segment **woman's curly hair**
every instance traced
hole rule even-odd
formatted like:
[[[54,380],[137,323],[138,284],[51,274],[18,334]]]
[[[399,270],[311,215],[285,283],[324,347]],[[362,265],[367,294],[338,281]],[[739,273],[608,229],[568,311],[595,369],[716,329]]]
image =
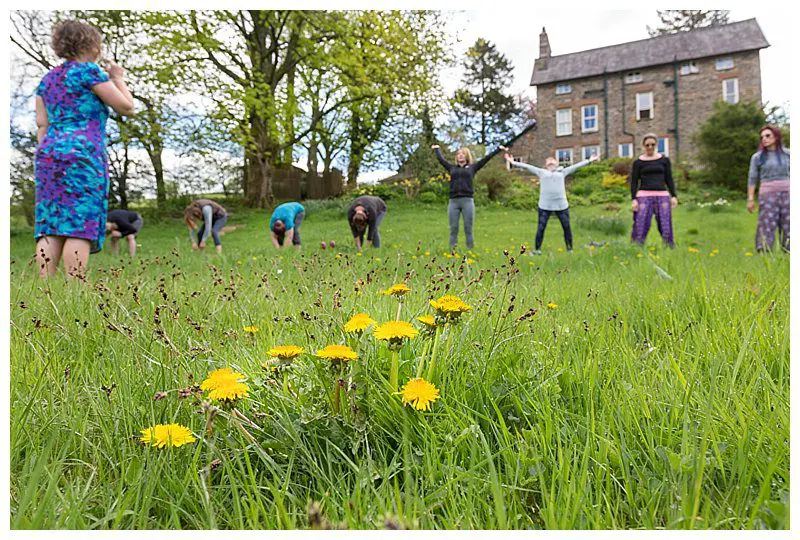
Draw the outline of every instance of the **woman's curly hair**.
[[[86,23],[75,20],[66,20],[57,23],[53,28],[52,35],[52,48],[57,56],[69,60],[73,60],[81,56],[86,53],[95,51],[99,54],[102,43],[102,33],[95,27]]]

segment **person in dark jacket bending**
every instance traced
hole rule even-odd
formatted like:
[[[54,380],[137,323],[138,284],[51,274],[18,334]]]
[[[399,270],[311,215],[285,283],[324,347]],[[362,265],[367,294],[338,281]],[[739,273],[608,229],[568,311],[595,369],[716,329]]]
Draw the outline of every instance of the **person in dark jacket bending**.
[[[452,164],[445,160],[439,146],[434,144],[431,148],[435,151],[436,157],[450,175],[449,190],[450,199],[448,209],[448,213],[450,228],[450,234],[449,243],[451,250],[456,247],[459,227],[459,219],[463,215],[467,249],[472,249],[474,245],[474,239],[472,229],[474,218],[475,209],[473,197],[474,193],[473,185],[475,174],[495,156],[501,150],[498,148],[475,163],[469,148],[459,148],[456,152],[455,157],[456,163]]]
[[[376,196],[365,195],[357,198],[351,203],[347,213],[347,217],[354,239],[356,247],[361,250],[364,240],[364,236],[366,231],[366,245],[369,246],[370,244],[376,248],[380,248],[380,237],[379,226],[385,216],[387,211],[387,207],[385,203],[381,198]]]
[[[116,256],[119,252],[119,238],[127,238],[130,257],[135,257],[137,247],[136,236],[143,226],[143,220],[140,214],[136,212],[123,209],[116,209],[108,212],[106,220],[106,233],[110,235],[111,239],[111,254]]]

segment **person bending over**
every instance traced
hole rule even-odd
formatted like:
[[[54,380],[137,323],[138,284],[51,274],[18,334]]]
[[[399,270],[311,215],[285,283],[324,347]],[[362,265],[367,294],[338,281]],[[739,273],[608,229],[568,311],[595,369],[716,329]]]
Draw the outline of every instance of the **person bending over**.
[[[300,227],[302,223],[305,213],[304,206],[297,202],[287,202],[276,207],[272,214],[269,225],[271,240],[275,248],[287,247],[291,244],[299,251],[301,247]]]
[[[366,231],[366,246],[371,245],[377,248],[381,246],[379,227],[387,211],[387,207],[385,203],[381,198],[376,196],[365,195],[357,198],[352,202],[348,210],[347,216],[357,249],[361,250],[364,240],[364,236]]]

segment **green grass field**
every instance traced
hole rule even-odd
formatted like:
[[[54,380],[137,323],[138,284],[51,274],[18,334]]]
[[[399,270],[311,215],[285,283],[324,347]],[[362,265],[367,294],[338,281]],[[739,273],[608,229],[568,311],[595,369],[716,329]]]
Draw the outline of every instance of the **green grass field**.
[[[179,221],[144,225],[138,258],[93,255],[88,283],[36,280],[31,237],[14,235],[11,248],[10,443],[11,527],[101,529],[350,527],[566,529],[615,528],[739,529],[789,527],[789,256],[782,254],[752,256],[755,219],[738,203],[723,211],[686,205],[675,211],[676,250],[663,249],[653,228],[645,250],[629,245],[630,213],[582,207],[572,209],[575,252],[565,253],[558,220],[550,220],[542,256],[520,256],[520,244],[533,244],[534,212],[478,206],[475,253],[446,258],[446,208],[392,202],[382,228],[383,248],[356,255],[340,204],[311,204],[302,229],[304,251],[277,252],[268,244],[266,212],[233,213],[228,224],[241,227],[223,237],[224,255],[193,252]],[[428,300],[455,293],[474,309],[440,332],[433,382],[440,395],[426,412],[404,404],[388,383],[392,354],[367,331],[360,339],[343,333],[343,324],[356,312],[366,312],[380,323],[397,318],[398,300],[378,292],[398,282],[410,286],[399,315],[419,327],[415,317],[434,313]],[[246,375],[249,394],[232,404],[210,403],[198,386],[210,371],[228,366]],[[399,351],[400,387],[430,364],[433,338],[421,332]],[[177,448],[157,448],[140,443],[141,429],[173,422],[189,427],[197,440]],[[282,377],[261,367],[275,345],[297,345],[307,350]],[[350,343],[360,356],[339,372],[312,354],[328,344]],[[333,239],[337,249],[320,250],[320,241]],[[608,242],[603,248],[583,248],[589,241]]]

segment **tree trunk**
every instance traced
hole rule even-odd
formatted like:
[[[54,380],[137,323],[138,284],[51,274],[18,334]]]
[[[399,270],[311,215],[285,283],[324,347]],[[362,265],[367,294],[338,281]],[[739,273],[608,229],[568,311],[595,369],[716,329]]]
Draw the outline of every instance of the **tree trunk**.
[[[163,207],[167,200],[166,187],[162,159],[162,150],[160,145],[153,145],[147,148],[147,150],[151,163],[153,167],[156,184],[156,198],[158,207]]]
[[[123,168],[122,173],[118,179],[117,193],[119,201],[120,207],[124,209],[128,209],[127,186],[127,180],[129,172],[129,165],[130,165],[128,145],[125,143],[123,159]]]

